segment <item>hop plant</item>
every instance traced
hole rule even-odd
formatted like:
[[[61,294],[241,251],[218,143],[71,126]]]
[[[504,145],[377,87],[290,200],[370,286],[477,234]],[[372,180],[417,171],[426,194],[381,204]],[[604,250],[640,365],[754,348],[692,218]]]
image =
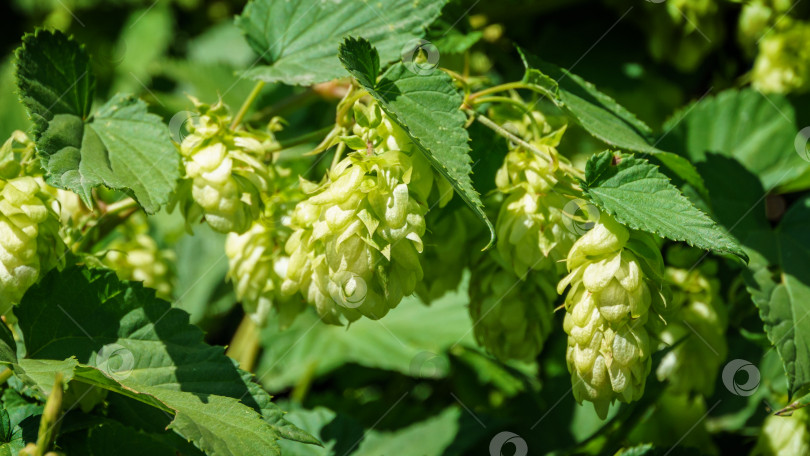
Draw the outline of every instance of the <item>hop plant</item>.
[[[109,245],[101,261],[109,268],[114,270],[120,279],[142,282],[144,286],[155,290],[158,297],[165,300],[172,300],[173,265],[175,258],[173,251],[160,249],[156,241],[145,232],[139,232],[130,225],[128,231],[124,236],[114,239]]]
[[[59,236],[59,218],[50,207],[50,198],[44,190],[45,184],[41,179],[25,176],[8,179],[0,179],[0,314],[6,315],[12,305],[18,303],[27,289],[37,282],[39,278],[51,269],[64,261],[64,244]]]
[[[191,222],[203,217],[214,230],[225,233],[231,232],[242,233],[249,229],[255,219],[260,215],[262,208],[261,193],[269,190],[273,182],[270,171],[263,162],[268,151],[276,145],[274,137],[269,133],[233,130],[228,127],[230,120],[226,108],[221,102],[211,106],[195,102],[200,114],[190,126],[191,133],[182,140],[180,150],[184,164],[186,181],[179,192],[180,206],[187,220]]]
[[[701,269],[688,270],[673,268],[666,268],[665,279],[673,291],[671,305],[674,315],[657,335],[665,345],[671,346],[685,337],[687,338],[667,353],[661,361],[656,371],[657,376],[661,381],[667,380],[674,393],[697,393],[708,396],[712,394],[718,370],[725,359],[727,352],[727,344],[724,334],[728,322],[725,308],[720,300],[718,280],[709,279]]]
[[[760,433],[756,446],[752,452],[752,456],[804,455],[810,454],[810,431],[808,431],[808,413],[806,408],[802,408],[793,412],[792,416],[783,416],[771,415],[766,418]]]
[[[506,196],[497,218],[498,252],[506,263],[511,266],[518,276],[523,277],[531,270],[556,270],[558,262],[564,258],[575,239],[574,234],[563,225],[564,207],[569,200],[563,193],[570,193],[573,183],[569,176],[555,171],[555,164],[534,153],[523,148],[516,148],[508,153],[496,175],[496,186]],[[552,139],[550,144],[539,143],[537,147],[556,159],[557,153],[554,148],[559,139]]]
[[[404,132],[382,115],[371,123],[357,114],[356,136],[344,138],[345,144],[360,150],[350,153],[329,172],[325,183],[306,199],[297,205],[292,215],[292,225],[295,230],[286,244],[286,251],[290,258],[283,289],[286,294],[301,292],[309,303],[314,304],[324,322],[341,324],[341,315],[352,322],[362,316],[376,319],[381,318],[405,296],[414,292],[416,285],[423,277],[419,256],[423,249],[427,203],[435,177],[428,161],[413,145]],[[356,108],[355,113],[364,108]]]
[[[553,317],[553,303],[556,296],[554,282],[547,274],[535,272],[529,273],[524,280],[516,276],[511,269],[503,266],[496,253],[488,254],[472,272],[470,282],[470,310],[475,336],[479,344],[497,357],[503,360],[512,359],[526,361],[532,361],[541,351],[545,341],[550,334]]]
[[[639,399],[643,393],[647,376],[651,368],[650,356],[651,352],[650,339],[646,326],[651,308],[656,311],[663,309],[665,301],[658,282],[663,271],[663,260],[658,249],[647,234],[631,232],[605,213],[593,228],[575,242],[568,255],[567,267],[570,272],[557,286],[559,294],[570,285],[565,302],[566,312],[564,328],[569,337],[566,358],[572,380],[574,397],[580,403],[585,400],[592,402],[598,415],[604,419],[611,403],[616,399],[628,403]]]

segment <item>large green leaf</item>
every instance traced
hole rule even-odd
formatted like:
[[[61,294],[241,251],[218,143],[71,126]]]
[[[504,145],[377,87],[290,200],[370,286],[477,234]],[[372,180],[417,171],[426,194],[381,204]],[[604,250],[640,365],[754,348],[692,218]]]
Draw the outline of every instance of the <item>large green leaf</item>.
[[[406,298],[381,321],[363,319],[353,323],[347,328],[322,324],[313,312],[307,312],[299,316],[289,328],[283,331],[277,329],[277,325],[268,325],[262,335],[264,350],[257,372],[263,384],[271,391],[279,391],[295,384],[306,375],[321,376],[347,363],[354,363],[373,368],[391,370],[417,377],[444,377],[450,364],[445,350],[458,343],[474,345],[471,323],[467,310],[468,299],[465,282],[458,291],[447,294],[426,307],[413,296]]]
[[[810,308],[807,304],[810,300],[810,244],[810,197],[806,197],[795,203],[785,215],[776,230],[759,230],[748,235],[752,260],[746,280],[750,294],[759,310],[768,338],[775,346],[782,360],[788,379],[790,391],[794,393],[810,385],[810,317]]]
[[[130,96],[118,94],[111,99],[90,118],[89,114],[95,83],[89,70],[89,61],[85,50],[75,42],[59,32],[38,32],[24,36],[23,45],[18,51],[17,77],[21,96],[35,125],[34,133],[42,163],[48,174],[47,181],[57,187],[74,191],[90,206],[92,199],[91,190],[100,185],[123,190],[132,195],[147,212],[153,213],[167,201],[180,175],[180,156],[171,140],[168,129],[158,116],[148,113],[145,103]]]
[[[279,81],[296,85],[309,85],[345,76],[337,57],[337,46],[349,35],[366,37],[379,49],[382,62],[387,63],[398,59],[404,47],[411,41],[424,36],[425,28],[439,16],[446,0],[359,0],[355,1],[315,0],[301,0],[293,2],[285,0],[251,0],[237,19],[237,24],[244,32],[248,41],[253,48],[268,65],[254,66],[245,72],[246,77],[272,82]]]
[[[652,131],[646,124],[610,97],[597,89],[594,85],[567,70],[546,62],[518,48],[526,69],[523,82],[548,98],[592,135],[604,143],[625,150],[654,154],[655,158],[702,194],[706,194],[704,183],[694,166],[687,160],[675,154],[658,149],[652,142]]]
[[[377,80],[380,64],[378,53],[366,39],[347,38],[340,46],[340,58],[346,68],[380,105],[384,112],[396,123],[403,128],[414,142],[424,153],[435,169],[450,182],[457,193],[489,229],[491,234],[490,244],[494,242],[495,231],[485,212],[478,191],[474,188],[471,176],[472,171],[468,133],[464,126],[467,118],[461,110],[463,99],[448,75],[441,71],[420,75],[410,71],[401,62],[392,66]]]
[[[584,192],[595,204],[622,223],[634,229],[646,231],[677,241],[684,241],[691,245],[724,254],[733,254],[747,261],[747,256],[741,246],[709,217],[698,209],[653,165],[646,160],[628,155],[615,155],[608,150],[592,157],[586,165],[586,178],[582,185]]]
[[[724,91],[718,95],[695,102],[673,116],[664,127],[669,132],[661,141],[667,148],[684,154],[696,162],[705,160],[707,152],[714,152],[736,158],[750,171],[757,175],[767,190],[787,187],[796,179],[810,169],[810,165],[798,155],[794,143],[798,134],[794,109],[785,97],[777,94],[766,95],[752,89]]]
[[[201,330],[188,323],[188,314],[154,297],[154,293],[139,284],[119,281],[111,271],[97,271],[71,267],[60,273],[54,272],[29,291],[15,311],[25,343],[27,355],[25,360],[2,359],[12,364],[17,375],[42,389],[49,388],[57,371],[74,380],[117,392],[173,414],[171,428],[211,455],[279,454],[277,438],[289,438],[312,443],[316,440],[283,419],[281,410],[271,403],[269,395],[251,380],[251,375],[239,370],[220,348],[204,344]]]

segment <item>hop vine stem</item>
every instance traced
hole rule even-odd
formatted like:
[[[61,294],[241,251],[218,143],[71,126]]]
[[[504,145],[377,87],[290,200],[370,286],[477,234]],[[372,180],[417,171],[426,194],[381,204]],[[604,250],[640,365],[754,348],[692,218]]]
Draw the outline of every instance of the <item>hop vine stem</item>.
[[[230,130],[234,130],[239,126],[250,107],[266,84],[264,81],[258,81],[240,108],[233,120],[230,126]]]

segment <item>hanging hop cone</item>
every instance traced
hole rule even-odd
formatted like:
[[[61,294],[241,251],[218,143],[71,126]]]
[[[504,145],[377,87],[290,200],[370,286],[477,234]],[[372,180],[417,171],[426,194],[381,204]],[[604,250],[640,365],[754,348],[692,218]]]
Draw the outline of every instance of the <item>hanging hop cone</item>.
[[[230,233],[227,238],[225,248],[229,261],[228,277],[233,283],[235,292],[245,311],[258,326],[264,326],[272,308],[276,310],[279,317],[281,328],[289,326],[303,308],[299,300],[286,296],[281,293],[283,279],[286,275],[289,259],[283,248],[283,244],[279,239],[279,229],[264,219],[256,220],[250,229],[242,234]]]
[[[540,352],[551,331],[553,316],[553,303],[556,297],[554,286],[555,276],[550,280],[549,275],[542,272],[531,272],[524,280],[516,276],[511,269],[502,265],[496,253],[485,253],[483,260],[473,269],[470,280],[470,313],[477,342],[498,358],[504,360],[533,361]]]
[[[292,217],[294,232],[286,244],[286,251],[290,257],[283,289],[286,294],[300,292],[309,303],[314,305],[323,320],[328,323],[341,324],[341,315],[351,322],[362,316],[379,319],[399,303],[403,297],[414,292],[416,285],[423,277],[419,256],[423,249],[427,203],[435,178],[429,163],[397,126],[381,117],[372,123],[357,116],[356,136],[344,138],[345,144],[359,151],[350,153],[329,172],[325,183],[306,199],[297,205]]]
[[[518,147],[508,153],[496,175],[496,185],[505,196],[496,221],[497,248],[500,255],[519,277],[524,277],[531,270],[556,271],[575,240],[573,232],[567,229],[563,223],[564,209],[569,200],[562,193],[570,193],[573,182],[571,178],[555,170],[556,165],[531,151]],[[535,146],[557,161],[556,147],[562,134],[563,129],[541,140],[535,141]]]
[[[646,325],[651,308],[657,311],[663,309],[666,301],[658,284],[663,270],[663,260],[657,247],[649,236],[643,233],[633,233],[607,215],[603,214],[591,230],[577,240],[568,255],[567,266],[570,272],[558,285],[557,291],[561,293],[570,285],[565,302],[566,312],[564,328],[569,337],[566,358],[572,380],[574,397],[580,403],[586,400],[592,402],[598,415],[604,419],[611,403],[616,399],[629,403],[642,397],[647,376],[651,368],[651,345]]]
[[[698,393],[709,397],[713,392],[717,373],[727,354],[727,344],[724,334],[728,324],[726,310],[720,299],[719,290],[719,282],[715,279],[709,279],[701,269],[694,269],[690,271],[685,269],[666,268],[665,279],[672,289],[671,306],[675,312],[673,316],[658,334],[658,338],[668,347],[686,337],[686,339],[669,351],[662,359],[656,371],[659,380],[668,382],[674,393]]]
[[[773,29],[765,34],[759,42],[759,49],[751,75],[753,87],[765,92],[785,93],[806,91],[810,85],[810,49],[805,45],[810,39],[810,23],[799,21],[786,17],[784,21],[780,21]]]
[[[50,208],[50,198],[44,191],[45,184],[41,179],[24,176],[11,179],[0,179],[0,315],[6,315],[13,304],[19,303],[25,291],[53,267],[64,263],[64,244],[59,236],[59,218]]]
[[[261,193],[268,191],[273,181],[269,169],[263,164],[267,154],[277,143],[270,133],[233,130],[228,127],[230,120],[226,108],[221,102],[211,106],[195,102],[200,115],[190,123],[191,133],[182,140],[180,149],[185,169],[185,181],[178,191],[180,207],[189,223],[193,223],[203,217],[214,230],[225,233],[231,232],[244,233],[262,211]]]
[[[173,251],[160,249],[156,241],[146,232],[145,226],[146,222],[144,220],[140,226],[133,225],[134,222],[128,222],[124,235],[113,240],[109,245],[102,259],[103,264],[115,271],[117,276],[122,280],[142,282],[145,287],[150,288],[156,291],[156,296],[171,302],[174,276],[173,265],[176,259]]]

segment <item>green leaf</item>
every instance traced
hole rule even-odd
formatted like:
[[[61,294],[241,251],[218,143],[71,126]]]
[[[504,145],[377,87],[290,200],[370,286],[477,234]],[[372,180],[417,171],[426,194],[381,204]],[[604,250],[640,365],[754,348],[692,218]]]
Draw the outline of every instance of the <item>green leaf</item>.
[[[35,125],[35,138],[48,182],[54,186],[76,192],[88,205],[92,204],[91,190],[100,185],[125,191],[134,197],[147,213],[154,213],[167,201],[180,175],[180,157],[169,135],[168,129],[158,116],[148,113],[145,103],[130,96],[117,94],[92,116],[92,120],[88,117],[95,83],[89,71],[89,60],[83,48],[59,32],[39,31],[25,36],[23,46],[17,51],[18,63],[17,70],[18,84],[22,98]]]
[[[698,209],[653,165],[646,160],[628,155],[615,155],[610,150],[592,156],[586,165],[586,178],[582,185],[584,192],[595,204],[622,223],[634,229],[646,231],[677,241],[684,241],[693,246],[723,254],[733,254],[747,262],[748,257],[740,245],[709,217]],[[614,166],[615,158],[620,161]]]
[[[794,109],[785,97],[777,94],[766,95],[752,89],[725,91],[716,96],[697,101],[673,116],[664,127],[669,133],[661,141],[669,149],[687,155],[693,162],[705,161],[707,152],[713,152],[736,158],[750,171],[758,176],[766,190],[786,187],[810,169],[810,165],[798,155],[794,143],[798,134]]]
[[[445,377],[450,363],[445,351],[456,343],[475,347],[470,320],[466,307],[469,301],[465,282],[458,291],[447,294],[426,307],[414,296],[408,297],[387,315],[384,321],[360,320],[351,324],[349,328],[321,324],[316,314],[310,311],[301,314],[289,328],[283,331],[278,329],[278,325],[268,324],[261,335],[264,348],[257,372],[265,387],[272,392],[283,390],[298,383],[306,375],[322,376],[345,364],[354,363],[373,368],[390,370],[416,377]]]
[[[598,90],[595,86],[567,70],[546,62],[518,48],[526,69],[523,82],[548,98],[592,135],[606,144],[625,150],[652,154],[681,178],[699,191],[702,195],[706,195],[705,185],[695,167],[687,160],[675,154],[661,150],[651,144],[652,130],[642,121],[607,95]]]
[[[805,197],[795,203],[785,215],[776,230],[752,233],[749,237],[752,261],[746,279],[746,283],[759,312],[769,339],[776,348],[782,360],[792,395],[810,384],[810,317],[810,308],[807,304],[810,300],[810,270],[807,266],[810,262],[810,231],[806,230],[810,223],[810,197]]]
[[[347,38],[340,46],[340,58],[346,68],[380,105],[384,112],[397,124],[402,127],[431,163],[436,170],[450,182],[457,193],[490,230],[490,245],[494,242],[495,234],[494,228],[487,217],[479,194],[473,186],[471,175],[472,171],[468,133],[465,128],[466,116],[460,109],[463,99],[453,85],[452,79],[442,71],[418,75],[410,71],[401,63],[395,64],[384,73],[375,85],[376,75],[372,72],[378,59],[376,50],[364,39]]]
[[[277,438],[292,438],[311,443],[317,441],[284,420],[281,412],[270,400],[270,396],[251,380],[251,374],[239,370],[233,361],[225,356],[221,347],[213,347],[203,343],[201,330],[188,323],[188,314],[154,297],[154,293],[139,284],[119,281],[113,272],[81,269],[73,266],[59,273],[53,272],[28,292],[15,312],[25,341],[28,358],[14,365],[15,372],[33,384],[44,387],[58,370],[72,376],[73,380],[110,390],[174,414],[170,427],[211,455],[279,454]]]
[[[339,1],[301,0],[293,2],[282,0],[251,0],[237,19],[237,24],[244,32],[248,41],[253,48],[268,65],[256,65],[243,73],[246,77],[270,82],[279,81],[294,85],[310,85],[346,76],[338,62],[336,50],[346,36],[364,36],[376,46],[383,64],[399,59],[404,45],[424,35],[424,29],[438,17],[447,0],[411,0]]]
[[[17,63],[17,82],[22,103],[26,106],[29,116],[34,124],[34,134],[36,138],[47,128],[50,121],[57,115],[70,115],[85,120],[90,114],[96,82],[90,67],[89,57],[83,47],[59,31],[36,30],[36,32],[24,35],[21,47],[16,51]]]

